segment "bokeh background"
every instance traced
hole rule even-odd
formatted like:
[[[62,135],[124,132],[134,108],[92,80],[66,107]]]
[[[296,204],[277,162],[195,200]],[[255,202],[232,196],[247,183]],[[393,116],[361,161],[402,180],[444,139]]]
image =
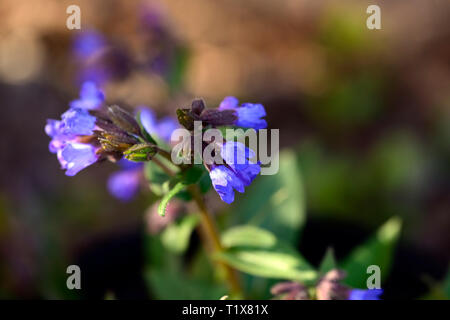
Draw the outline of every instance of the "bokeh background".
[[[280,143],[301,174],[294,195],[304,199],[303,217],[296,245],[307,259],[317,265],[329,246],[333,247],[337,257],[344,257],[353,247],[362,242],[390,217],[399,216],[404,223],[390,274],[385,281],[386,299],[445,297],[442,290],[450,256],[450,27],[450,4],[447,0],[421,1],[228,0],[224,1],[195,0],[139,1],[100,0],[80,1],[52,0],[1,0],[0,8],[0,297],[9,299],[120,298],[171,298],[171,292],[164,293],[144,274],[147,267],[145,239],[154,225],[151,206],[154,201],[145,185],[136,201],[123,203],[110,196],[105,186],[109,175],[118,168],[109,162],[91,167],[72,178],[66,177],[49,149],[44,127],[47,118],[57,118],[78,95],[80,85],[93,69],[97,70],[108,101],[121,103],[132,109],[140,105],[150,106],[160,115],[174,115],[175,108],[188,105],[193,97],[203,97],[209,107],[216,107],[224,96],[233,95],[243,101],[260,102],[266,107],[269,127],[280,129]],[[81,6],[81,30],[103,40],[106,50],[86,57],[74,51],[80,32],[66,29],[66,7],[72,4]],[[245,194],[230,208],[221,204],[212,191],[207,200],[224,221],[241,213]],[[75,263],[82,265],[84,289],[77,293],[66,289],[66,266]],[[367,30],[366,9],[371,3],[381,6],[382,30]],[[193,233],[190,247],[198,247],[198,236]],[[182,259],[189,262],[193,251],[189,248]],[[266,297],[268,292],[256,292],[254,297]],[[188,287],[181,297],[190,297],[190,291]]]

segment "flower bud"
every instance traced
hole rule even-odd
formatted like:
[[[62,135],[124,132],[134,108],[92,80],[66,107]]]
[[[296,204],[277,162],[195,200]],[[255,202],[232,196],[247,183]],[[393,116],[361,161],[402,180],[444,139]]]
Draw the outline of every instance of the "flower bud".
[[[127,150],[139,141],[133,137],[132,137],[125,133],[118,130],[113,131],[98,131],[94,132],[98,135],[98,139],[103,149],[108,152],[123,152]]]
[[[194,128],[194,123],[195,119],[192,113],[189,109],[177,109],[176,113],[177,113],[178,122],[188,130],[193,130]]]
[[[205,104],[203,100],[201,99],[197,99],[193,101],[191,105],[191,109],[194,114],[199,115],[202,113],[205,108]]]
[[[148,161],[152,159],[153,157],[157,152],[157,150],[155,146],[150,144],[136,144],[131,147],[125,151],[123,152],[126,159],[132,161],[138,162],[143,161]]]
[[[210,109],[206,109],[208,110],[204,110],[200,116],[200,119],[208,124],[215,126],[235,125],[233,124],[237,121],[237,117],[234,110],[226,110]]]
[[[112,105],[107,108],[107,112],[110,119],[114,124],[123,130],[130,133],[137,135],[141,135],[140,127],[138,123],[132,115],[118,106],[116,105]]]

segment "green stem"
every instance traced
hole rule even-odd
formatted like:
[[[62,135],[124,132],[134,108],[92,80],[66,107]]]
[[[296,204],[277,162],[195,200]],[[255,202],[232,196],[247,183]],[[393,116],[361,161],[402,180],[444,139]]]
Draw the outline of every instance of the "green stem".
[[[150,161],[152,161],[158,165],[167,175],[171,177],[175,175],[175,172],[174,172],[161,161],[157,158],[155,157]]]
[[[212,256],[216,253],[222,252],[224,250],[221,243],[217,229],[213,220],[204,202],[203,198],[199,189],[197,185],[193,185],[189,187],[189,190],[199,208],[201,217],[201,221],[202,235],[204,239],[205,244],[211,252]],[[226,264],[221,262],[216,262],[224,271],[225,275],[231,294],[236,297],[243,297],[243,293],[240,284],[236,271]]]
[[[214,221],[205,204],[203,197],[199,188],[197,185],[190,185],[188,188],[199,209],[201,218],[201,233],[203,240],[203,242],[212,255],[223,251],[224,250],[221,243],[219,234]],[[224,272],[227,283],[231,293],[234,297],[243,298],[243,292],[238,277],[237,272],[224,262],[214,261]],[[175,173],[170,170],[166,165],[156,158],[151,159],[164,170],[169,176],[173,176]],[[159,149],[158,153],[165,158],[171,161],[170,153],[164,150]],[[179,166],[182,171],[183,167]]]
[[[171,162],[172,162],[171,155],[171,153],[165,150],[158,147],[157,146],[158,154],[159,154]]]

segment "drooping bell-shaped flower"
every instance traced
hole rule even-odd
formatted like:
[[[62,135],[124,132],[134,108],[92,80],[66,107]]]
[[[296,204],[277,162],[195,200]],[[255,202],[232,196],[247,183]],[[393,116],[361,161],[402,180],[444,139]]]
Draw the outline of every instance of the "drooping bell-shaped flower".
[[[49,119],[45,128],[46,132],[52,139],[49,145],[49,151],[56,154],[62,168],[66,170],[66,175],[72,176],[88,166],[96,162],[99,158],[96,152],[98,148],[92,145],[80,142],[80,137],[90,135],[93,133],[96,118],[89,114],[86,110],[80,109],[70,109],[62,115],[62,121]]]
[[[234,200],[234,192],[235,190],[241,193],[245,192],[245,187],[249,186],[257,175],[259,174],[261,169],[259,163],[252,163],[249,159],[253,158],[255,155],[254,151],[248,148],[243,144],[239,142],[228,141],[222,146],[221,155],[225,163],[222,165],[213,164],[211,168],[210,173],[210,177],[214,188],[224,202],[231,204]]]
[[[98,161],[99,157],[94,146],[88,144],[72,142],[67,144],[64,148],[61,153],[63,168],[66,169],[66,176],[74,176],[80,171]]]

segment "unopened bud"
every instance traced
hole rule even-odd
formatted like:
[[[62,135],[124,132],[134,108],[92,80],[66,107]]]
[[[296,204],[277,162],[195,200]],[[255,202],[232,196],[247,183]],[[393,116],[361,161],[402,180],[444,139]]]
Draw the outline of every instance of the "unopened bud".
[[[132,115],[118,106],[116,105],[112,105],[107,108],[108,115],[110,119],[114,124],[120,128],[125,131],[136,135],[140,135],[140,127],[138,123]]]
[[[157,152],[157,150],[155,146],[150,144],[137,144],[124,151],[124,154],[125,158],[131,161],[139,162],[144,161],[148,161],[152,159],[153,157]]]
[[[123,152],[139,142],[135,138],[129,135],[124,132],[121,132],[118,130],[109,132],[105,131],[98,131],[94,132],[98,135],[98,140],[102,146],[103,149],[108,152]]]
[[[225,110],[212,109],[208,109],[203,111],[200,117],[200,119],[208,124],[215,126],[235,125],[233,124],[237,121],[237,117],[234,110],[229,109]]]
[[[189,109],[177,109],[176,114],[177,112],[177,117],[180,124],[186,128],[188,130],[193,130],[194,128],[194,123],[195,119]]]
[[[205,104],[203,100],[201,99],[197,99],[193,101],[191,105],[191,109],[194,114],[199,115],[202,113],[205,108]]]

